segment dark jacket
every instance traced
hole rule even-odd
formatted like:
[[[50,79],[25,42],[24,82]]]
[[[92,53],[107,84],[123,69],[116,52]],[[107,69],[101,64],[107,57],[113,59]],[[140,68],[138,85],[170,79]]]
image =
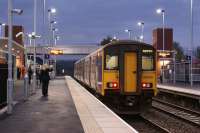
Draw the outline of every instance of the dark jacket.
[[[28,76],[31,77],[33,73],[32,69],[30,68],[28,68]]]
[[[48,69],[44,70],[41,70],[40,78],[42,82],[49,82],[50,78],[49,74],[50,70]]]

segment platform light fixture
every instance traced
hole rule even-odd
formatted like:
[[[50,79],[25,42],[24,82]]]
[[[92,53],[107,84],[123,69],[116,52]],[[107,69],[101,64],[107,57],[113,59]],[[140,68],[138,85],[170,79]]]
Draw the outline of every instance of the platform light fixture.
[[[162,49],[164,53],[165,47],[165,10],[161,8],[158,8],[156,11],[157,14],[162,15],[162,19],[163,25],[162,23],[163,37],[163,49]],[[164,75],[164,61],[163,59],[163,65],[162,76],[162,80],[164,83],[164,78],[165,80]]]
[[[141,21],[136,24],[140,27],[141,27],[141,34],[140,39],[143,43],[144,41],[144,23],[145,22]]]
[[[5,26],[7,24],[3,23],[0,23],[0,26]]]
[[[16,14],[21,15],[23,12],[23,10],[21,9],[12,9],[11,12]]]
[[[57,21],[54,21],[54,20],[49,23],[53,24],[57,24]]]
[[[13,88],[14,84],[13,77],[13,71],[12,64],[13,66],[12,51],[12,46],[13,28],[12,29],[13,25],[12,23],[13,15],[14,14],[16,14],[21,15],[23,12],[23,10],[19,9],[13,9],[13,4],[12,0],[8,0],[8,6],[7,10],[8,14],[8,71],[7,88],[7,112],[8,114],[12,114],[13,106]]]
[[[55,8],[51,8],[47,10],[49,11],[47,12],[54,14],[55,14],[57,10]]]
[[[131,41],[132,36],[131,38],[132,34],[132,30],[128,29],[125,29],[124,31],[129,34],[129,38]]]
[[[0,36],[3,32],[2,26],[3,27],[7,24],[3,23],[0,23],[0,28],[1,32],[0,30]]]
[[[55,15],[57,11],[55,8],[51,8],[49,9],[48,10],[48,28],[49,26],[48,30],[49,28],[48,33],[48,42],[50,47],[51,44],[53,39],[52,38],[52,32],[51,34],[52,30],[52,26],[53,28],[52,24],[58,23],[57,22],[53,20],[53,22],[51,19],[52,15]]]

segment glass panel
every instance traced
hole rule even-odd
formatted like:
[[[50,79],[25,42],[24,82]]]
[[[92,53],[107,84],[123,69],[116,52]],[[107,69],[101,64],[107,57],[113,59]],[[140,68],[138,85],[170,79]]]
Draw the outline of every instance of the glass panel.
[[[111,70],[117,69],[118,67],[118,56],[116,56],[106,55],[106,69]]]
[[[154,69],[153,56],[149,56],[143,55],[142,58],[142,70],[153,70]]]

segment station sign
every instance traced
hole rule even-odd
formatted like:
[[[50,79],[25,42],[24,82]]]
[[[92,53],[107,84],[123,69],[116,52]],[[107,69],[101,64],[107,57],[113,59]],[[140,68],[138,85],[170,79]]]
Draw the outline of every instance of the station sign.
[[[170,58],[171,56],[171,52],[165,51],[160,51],[159,53],[158,51],[158,56],[161,58]]]
[[[63,50],[51,50],[50,53],[52,55],[62,55],[63,54]]]

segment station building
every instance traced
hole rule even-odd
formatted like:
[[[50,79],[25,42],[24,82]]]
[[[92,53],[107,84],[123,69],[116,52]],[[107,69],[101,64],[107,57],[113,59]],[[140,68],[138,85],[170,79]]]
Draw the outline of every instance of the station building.
[[[163,45],[163,28],[157,28],[153,30],[153,45],[154,47],[157,51],[157,71],[158,77],[160,76],[162,72],[160,71],[164,70],[163,71],[167,69],[167,65],[171,62],[173,61],[173,51],[174,53],[173,48],[173,29],[169,28],[165,28],[164,31],[165,36],[164,37],[164,48]]]
[[[20,36],[17,38],[16,39],[16,34],[20,32],[23,32],[23,27],[21,26],[15,26],[17,25],[13,26],[13,35],[12,46],[13,64],[13,78],[15,79],[19,78],[18,79],[24,78],[23,77],[25,73],[24,60],[24,44],[22,36]],[[0,37],[0,66],[2,66],[8,64],[8,26],[5,26],[5,32],[3,36],[4,37]]]
[[[193,56],[192,60],[191,57],[189,59],[185,59],[181,61],[177,61],[175,57],[176,56],[176,52],[173,48],[173,29],[171,28],[165,28],[164,31],[164,48],[163,45],[163,28],[157,28],[153,30],[153,45],[156,50],[157,50],[157,75],[160,80],[159,76],[160,77],[163,76],[165,80],[165,82],[182,82],[189,83],[191,80],[191,74],[192,76],[192,80],[195,82],[200,82],[200,60]],[[191,59],[192,61],[192,69],[191,66]]]

